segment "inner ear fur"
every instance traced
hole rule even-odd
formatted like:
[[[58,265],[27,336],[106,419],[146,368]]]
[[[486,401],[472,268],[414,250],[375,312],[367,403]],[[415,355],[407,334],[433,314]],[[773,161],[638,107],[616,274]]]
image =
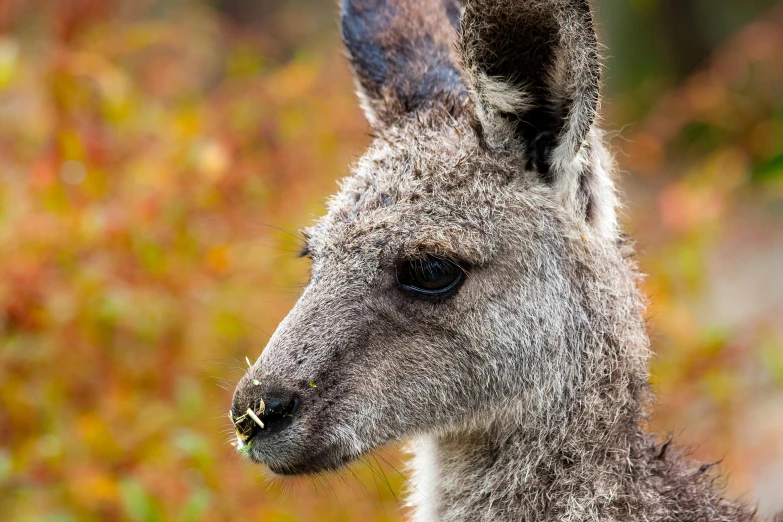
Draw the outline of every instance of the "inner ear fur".
[[[371,125],[377,129],[391,125],[407,114],[432,109],[457,117],[468,99],[467,90],[462,78],[456,47],[460,23],[461,9],[456,0],[343,0],[341,17],[343,38],[359,89],[360,101]]]
[[[521,144],[525,149],[528,160],[527,169],[538,171],[546,181],[554,183],[558,174],[569,169],[583,145],[596,115],[599,97],[600,67],[596,36],[588,0],[473,0],[468,3],[463,18],[462,54],[477,104],[478,115],[484,136],[491,145],[502,147]]]

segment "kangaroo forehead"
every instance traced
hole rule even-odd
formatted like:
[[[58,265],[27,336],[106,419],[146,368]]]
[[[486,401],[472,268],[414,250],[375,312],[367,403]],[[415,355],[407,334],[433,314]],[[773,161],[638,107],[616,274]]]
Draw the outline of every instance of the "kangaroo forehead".
[[[364,266],[391,266],[402,258],[418,258],[427,254],[456,259],[475,265],[483,264],[495,250],[496,243],[495,236],[487,231],[488,227],[468,220],[453,220],[446,222],[425,213],[409,212],[406,220],[401,221],[397,213],[385,212],[381,209],[374,212],[367,212],[352,219],[335,221],[324,219],[308,231],[308,251],[313,259],[330,259],[351,267],[358,261]]]
[[[328,212],[315,226],[307,230],[309,251],[316,256],[332,252],[387,252],[391,255],[414,255],[419,251],[452,256],[479,264],[493,249],[508,217],[506,210],[519,208],[517,198],[526,191],[526,178],[514,169],[514,164],[491,158],[473,148],[451,144],[445,147],[437,141],[424,143],[420,140],[410,145],[375,143],[356,166],[353,175],[342,182],[341,190],[330,200]]]
[[[468,207],[475,208],[489,196],[495,195],[517,175],[514,163],[491,157],[476,145],[475,140],[464,137],[456,138],[449,133],[439,134],[425,132],[407,139],[388,140],[377,140],[362,157],[353,169],[353,175],[342,182],[341,190],[329,203],[329,214],[336,218],[350,218],[379,209],[410,206],[422,211],[438,212],[442,210],[453,211]]]
[[[401,255],[412,256],[423,252],[448,256],[453,256],[472,261],[490,248],[495,226],[479,208],[474,206],[463,208],[459,197],[443,192],[422,193],[415,188],[379,184],[375,183],[372,189],[343,193],[347,200],[344,205],[337,205],[308,232],[310,249],[314,255],[326,255],[330,252],[351,254],[359,252],[364,253],[388,254],[392,259]],[[496,216],[503,210],[498,208]]]

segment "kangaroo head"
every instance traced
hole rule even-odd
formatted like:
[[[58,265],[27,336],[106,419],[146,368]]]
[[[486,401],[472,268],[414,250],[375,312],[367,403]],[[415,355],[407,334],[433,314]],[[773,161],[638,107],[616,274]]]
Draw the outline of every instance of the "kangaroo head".
[[[610,288],[620,260],[610,163],[593,124],[598,104],[599,66],[595,33],[587,0],[478,0],[461,9],[455,0],[343,0],[342,27],[362,106],[377,137],[328,205],[328,213],[305,232],[312,269],[308,286],[235,390],[232,412],[242,452],[280,474],[310,473],[336,468],[382,444],[426,433],[449,433],[514,410],[516,415],[563,417],[559,409],[564,397],[591,378],[591,353],[581,348],[580,338],[614,335],[600,303],[620,299]],[[508,1],[518,4],[514,9],[497,8]]]

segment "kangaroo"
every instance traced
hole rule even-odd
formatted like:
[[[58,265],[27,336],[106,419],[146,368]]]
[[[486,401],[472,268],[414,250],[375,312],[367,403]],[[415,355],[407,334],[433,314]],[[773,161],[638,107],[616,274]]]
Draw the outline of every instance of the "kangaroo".
[[[363,108],[375,138],[328,205],[328,213],[304,232],[306,246],[301,254],[312,262],[309,285],[236,387],[231,412],[240,453],[280,475],[314,474],[339,468],[382,445],[407,439],[413,454],[409,500],[414,521],[758,521],[754,508],[725,498],[712,468],[687,461],[668,443],[659,443],[644,428],[651,397],[647,371],[650,349],[632,246],[618,228],[613,162],[595,120],[599,108],[600,58],[588,0],[470,0],[464,8],[454,0],[342,0],[342,31]]]

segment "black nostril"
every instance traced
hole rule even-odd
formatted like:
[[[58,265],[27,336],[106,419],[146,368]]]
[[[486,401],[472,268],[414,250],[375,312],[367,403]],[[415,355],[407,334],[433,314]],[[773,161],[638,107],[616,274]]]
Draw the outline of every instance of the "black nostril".
[[[243,410],[240,403],[235,403],[234,407],[231,412],[231,419],[239,436],[245,443],[256,437],[265,437],[281,431],[285,429],[292,424],[294,415],[300,404],[300,399],[296,395],[277,392],[264,393],[267,399],[255,399],[250,402],[251,406]]]
[[[261,433],[270,434],[281,431],[290,426],[293,421],[294,415],[300,404],[299,398],[295,396],[291,396],[284,400],[271,400],[267,403],[262,415],[261,419],[265,426]]]

